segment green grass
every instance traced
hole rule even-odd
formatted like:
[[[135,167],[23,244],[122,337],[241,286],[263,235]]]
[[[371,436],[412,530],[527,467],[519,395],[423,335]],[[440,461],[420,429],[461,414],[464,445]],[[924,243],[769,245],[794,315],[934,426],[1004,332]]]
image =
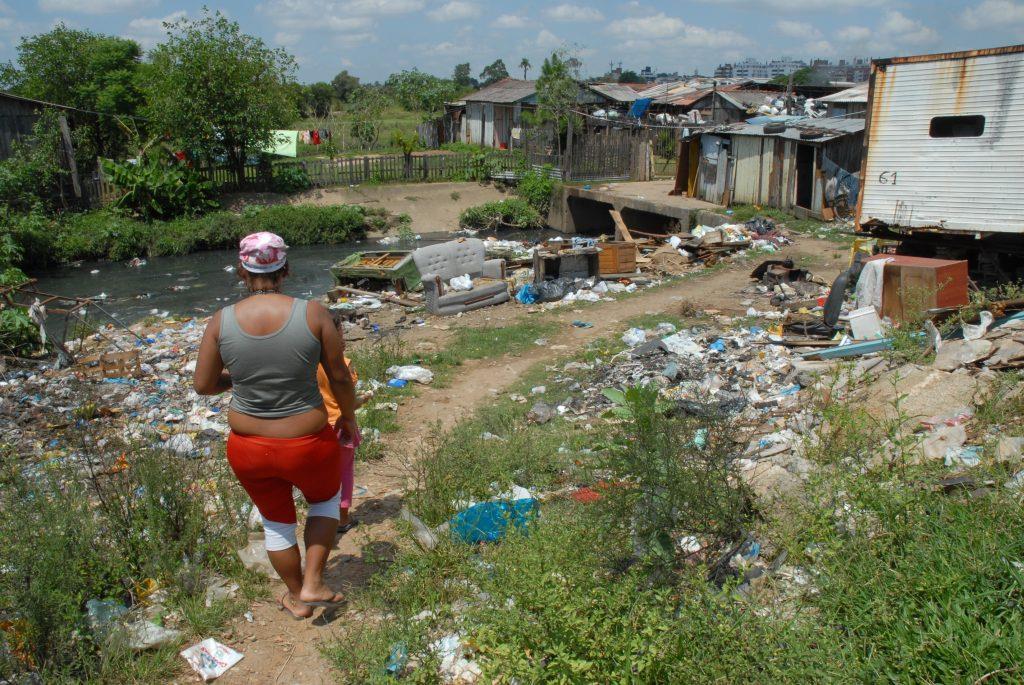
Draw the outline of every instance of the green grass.
[[[828,419],[808,457],[819,465],[803,499],[785,500],[746,522],[765,546],[768,558],[787,550],[786,569],[804,569],[807,587],[771,577],[747,600],[707,582],[704,568],[652,553],[636,555],[630,518],[635,489],[652,480],[684,497],[696,471],[670,426],[636,415],[637,427],[593,421],[589,430],[560,418],[540,427],[522,420],[532,401],[518,405],[506,397],[498,399],[429,444],[408,505],[432,525],[451,517],[460,498],[482,498],[514,482],[541,491],[632,473],[633,488],[614,490],[607,502],[589,506],[558,499],[542,503],[542,514],[525,535],[513,534],[499,544],[477,547],[445,542],[429,553],[404,545],[393,565],[374,576],[370,588],[353,599],[360,615],[327,650],[345,681],[386,682],[383,666],[394,645],[402,642],[419,661],[406,678],[412,682],[435,682],[437,662],[426,646],[444,634],[461,632],[487,682],[839,682],[978,682],[1017,682],[1024,657],[1024,574],[1011,563],[1024,560],[1024,511],[1009,493],[996,491],[978,500],[931,486],[945,470],[934,466],[867,467],[895,426],[878,426],[856,405],[810,403]],[[1005,400],[1022,379],[1008,374],[992,400],[979,408],[976,430],[1019,421],[1020,410]],[[540,400],[557,401],[571,393],[570,382],[555,384],[546,359],[511,388],[525,394],[532,385],[548,385]],[[692,517],[700,506],[725,507],[727,490],[701,485],[710,498],[672,506],[672,516]],[[592,343],[577,359],[607,358],[622,346],[615,336]],[[990,464],[976,471],[977,478],[1001,483],[1012,472]],[[682,325],[686,318],[644,314],[628,324],[648,326],[666,320]],[[503,437],[502,441],[482,439],[485,431]],[[594,372],[580,372],[577,377],[586,384]],[[712,522],[737,509],[731,503]],[[433,612],[424,620],[411,620],[423,611]]]

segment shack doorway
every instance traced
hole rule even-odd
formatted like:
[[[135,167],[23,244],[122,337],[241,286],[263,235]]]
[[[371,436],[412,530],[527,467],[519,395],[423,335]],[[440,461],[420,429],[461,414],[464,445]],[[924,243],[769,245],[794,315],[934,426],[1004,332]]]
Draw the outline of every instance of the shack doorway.
[[[814,149],[812,145],[799,144],[797,148],[796,171],[797,175],[796,184],[796,205],[806,209],[811,209],[813,198]]]

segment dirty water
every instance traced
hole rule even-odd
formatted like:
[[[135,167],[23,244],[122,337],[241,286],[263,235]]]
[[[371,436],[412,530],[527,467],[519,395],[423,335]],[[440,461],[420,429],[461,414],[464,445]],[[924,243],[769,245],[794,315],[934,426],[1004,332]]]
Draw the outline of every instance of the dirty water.
[[[243,289],[235,272],[225,270],[237,264],[237,252],[230,250],[214,250],[185,255],[151,258],[144,266],[132,267],[126,262],[86,262],[35,275],[38,279],[37,288],[44,292],[61,295],[97,299],[103,308],[123,323],[130,324],[150,316],[205,316],[243,296]],[[453,239],[450,234],[425,234],[416,242],[384,246],[373,239],[340,244],[297,247],[289,251],[291,273],[282,290],[292,296],[308,298],[319,297],[334,284],[329,268],[339,260],[355,252],[378,249],[412,249]],[[500,233],[500,239],[538,240],[555,234],[549,232]]]

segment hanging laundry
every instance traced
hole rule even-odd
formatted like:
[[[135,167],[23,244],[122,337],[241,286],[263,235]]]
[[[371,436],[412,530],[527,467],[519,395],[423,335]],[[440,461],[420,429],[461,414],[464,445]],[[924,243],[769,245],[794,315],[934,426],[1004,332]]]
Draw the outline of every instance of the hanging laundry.
[[[310,144],[310,138],[309,131],[304,130],[299,132],[299,138],[303,144]]]
[[[319,131],[313,130],[311,133],[311,141],[312,145],[319,145],[321,142]]]
[[[282,156],[293,157],[297,157],[297,142],[301,132],[292,130],[276,130],[272,132],[273,138],[270,144],[261,150],[263,152]]]

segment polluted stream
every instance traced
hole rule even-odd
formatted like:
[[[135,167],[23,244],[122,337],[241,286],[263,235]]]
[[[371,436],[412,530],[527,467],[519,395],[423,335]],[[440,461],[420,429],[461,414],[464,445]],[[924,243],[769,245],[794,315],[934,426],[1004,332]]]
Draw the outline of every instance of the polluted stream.
[[[205,316],[243,297],[244,290],[235,271],[238,259],[236,250],[214,250],[179,256],[155,257],[142,266],[131,266],[126,262],[85,262],[40,275],[36,286],[41,291],[61,295],[95,299],[103,308],[123,323],[130,324],[150,316]],[[290,275],[282,286],[285,294],[305,298],[318,298],[334,284],[330,266],[352,253],[378,248],[375,240],[341,244],[297,247],[289,250]],[[417,244],[432,244],[425,240]]]
[[[232,250],[213,250],[184,255],[150,258],[143,266],[130,266],[128,262],[83,262],[36,274],[40,291],[58,295],[93,299],[120,322],[130,325],[150,316],[206,316],[242,297],[245,292],[236,274],[237,252]],[[319,298],[335,284],[329,267],[355,252],[390,249],[413,249],[458,238],[445,233],[423,235],[419,240],[383,246],[375,238],[339,244],[296,247],[289,250],[290,275],[283,284],[283,293],[301,298]],[[503,233],[498,237],[505,239],[536,241],[556,234],[548,231]]]

